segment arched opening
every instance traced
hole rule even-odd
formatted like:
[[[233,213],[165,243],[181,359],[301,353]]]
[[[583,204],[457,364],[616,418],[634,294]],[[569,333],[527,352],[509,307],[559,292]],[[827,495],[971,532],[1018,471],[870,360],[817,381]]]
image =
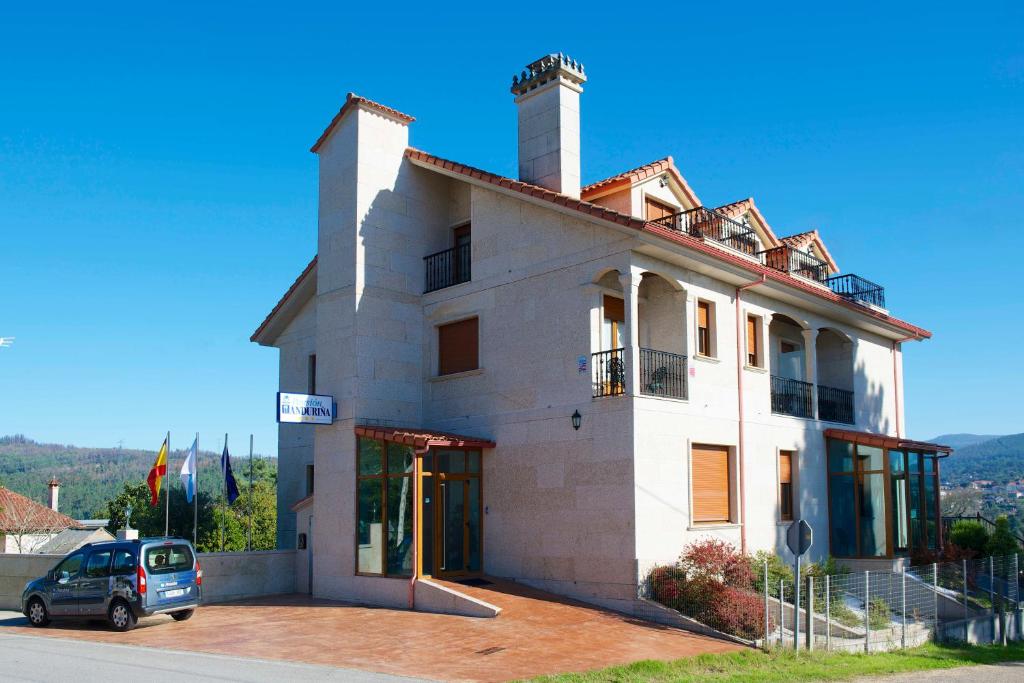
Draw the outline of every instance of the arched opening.
[[[679,398],[687,398],[686,378],[687,374],[685,296],[681,289],[673,282],[655,273],[644,272],[638,289],[639,301],[638,335],[640,368],[638,389],[641,394]]]
[[[822,328],[817,335],[816,348],[819,419],[848,424],[854,424],[853,400],[854,396],[854,370],[853,345],[847,337],[830,328]]]
[[[813,385],[807,382],[807,351],[803,334],[804,327],[795,320],[785,315],[775,314],[769,326],[769,350],[771,357],[771,401],[773,413],[809,418],[813,417]]]

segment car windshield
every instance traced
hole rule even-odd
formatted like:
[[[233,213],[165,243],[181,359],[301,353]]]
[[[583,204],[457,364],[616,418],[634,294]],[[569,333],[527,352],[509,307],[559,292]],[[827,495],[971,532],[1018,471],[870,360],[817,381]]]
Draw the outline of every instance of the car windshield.
[[[182,544],[173,544],[147,548],[145,552],[145,562],[146,570],[151,574],[163,574],[191,570],[194,564],[192,552],[189,546]]]

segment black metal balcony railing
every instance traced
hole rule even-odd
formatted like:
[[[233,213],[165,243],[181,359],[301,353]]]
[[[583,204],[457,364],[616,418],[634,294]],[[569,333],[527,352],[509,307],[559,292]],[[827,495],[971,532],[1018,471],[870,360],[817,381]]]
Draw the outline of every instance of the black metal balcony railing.
[[[687,398],[687,356],[678,354],[645,348],[640,348],[640,393],[648,395],[661,396],[683,399]]]
[[[818,385],[818,419],[822,420],[847,424],[854,424],[854,392],[822,385]]]
[[[764,264],[771,268],[806,278],[821,283],[826,283],[829,275],[828,266],[825,262],[810,254],[787,246],[781,246],[757,253]]]
[[[594,383],[593,394],[595,398],[599,397],[619,395],[625,393],[626,378],[625,353],[624,349],[620,348],[612,350],[592,353]]]
[[[849,300],[862,302],[885,309],[885,294],[882,286],[853,274],[830,277],[826,282],[833,292]]]
[[[772,375],[771,380],[771,408],[773,413],[808,418],[813,418],[813,404],[812,393],[814,385],[801,381]]]
[[[754,255],[757,251],[756,232],[748,226],[713,210],[703,207],[693,209],[654,220],[651,223],[696,237],[710,239],[747,254]]]
[[[470,281],[471,277],[471,244],[467,243],[424,257],[426,274],[425,293]]]

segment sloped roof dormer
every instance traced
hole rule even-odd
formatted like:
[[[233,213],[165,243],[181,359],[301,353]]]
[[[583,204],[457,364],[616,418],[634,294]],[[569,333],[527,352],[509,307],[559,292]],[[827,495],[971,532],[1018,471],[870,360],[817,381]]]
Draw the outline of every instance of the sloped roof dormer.
[[[718,207],[714,210],[730,218],[742,222],[745,218],[754,229],[765,248],[771,248],[782,246],[782,242],[778,237],[756,205],[752,197]]]
[[[581,190],[581,198],[592,203],[610,207],[623,213],[642,218],[644,217],[644,197],[649,196],[678,205],[682,211],[701,206],[701,202],[686,180],[675,165],[672,156],[663,158],[588,185]]]
[[[817,230],[812,230],[781,238],[781,242],[788,247],[809,253],[825,262],[828,266],[831,274],[836,274],[840,272],[839,267],[830,254],[827,249]]]

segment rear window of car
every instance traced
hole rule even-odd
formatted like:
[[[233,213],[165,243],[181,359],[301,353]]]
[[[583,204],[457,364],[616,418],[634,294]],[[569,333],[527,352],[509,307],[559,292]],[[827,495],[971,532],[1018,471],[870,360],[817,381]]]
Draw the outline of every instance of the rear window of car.
[[[148,573],[153,574],[163,574],[191,570],[194,565],[193,553],[188,545],[174,544],[147,548],[145,552],[145,566]]]

